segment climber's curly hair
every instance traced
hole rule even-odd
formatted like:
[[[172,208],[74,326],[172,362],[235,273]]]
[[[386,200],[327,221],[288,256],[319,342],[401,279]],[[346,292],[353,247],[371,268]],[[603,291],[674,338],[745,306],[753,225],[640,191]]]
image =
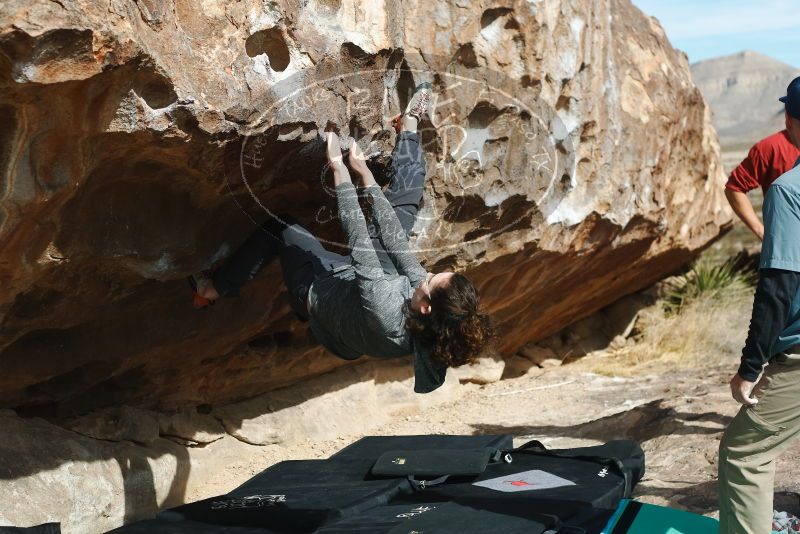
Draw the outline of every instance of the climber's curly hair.
[[[457,273],[452,276],[447,286],[434,289],[430,295],[431,313],[425,314],[415,311],[407,304],[404,309],[407,330],[421,345],[429,349],[434,360],[444,366],[455,367],[475,362],[493,336],[493,326],[488,315],[480,313],[478,309],[479,299],[477,291],[471,281],[463,275]]]

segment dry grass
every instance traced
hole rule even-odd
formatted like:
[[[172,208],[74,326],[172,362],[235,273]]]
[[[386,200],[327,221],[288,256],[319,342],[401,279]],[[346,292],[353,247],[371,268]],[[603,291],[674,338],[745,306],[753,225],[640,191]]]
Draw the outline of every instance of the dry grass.
[[[748,331],[754,289],[746,282],[738,278],[725,288],[717,288],[713,291],[699,292],[683,302],[679,310],[675,311],[663,300],[642,312],[637,323],[638,333],[635,344],[611,351],[601,364],[593,366],[592,372],[610,376],[630,376],[642,373],[646,367],[656,368],[712,365],[734,360],[740,353]]]

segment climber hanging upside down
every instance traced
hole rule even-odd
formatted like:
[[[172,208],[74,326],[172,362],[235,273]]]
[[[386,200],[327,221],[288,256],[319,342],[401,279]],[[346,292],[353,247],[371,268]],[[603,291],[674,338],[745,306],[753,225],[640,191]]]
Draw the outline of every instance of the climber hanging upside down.
[[[339,217],[352,252],[347,257],[327,250],[311,233],[289,217],[277,217],[266,222],[210,277],[194,276],[195,305],[203,306],[222,296],[234,295],[270,261],[278,257],[293,309],[303,321],[308,321],[315,338],[335,355],[350,360],[365,355],[376,357],[397,357],[414,354],[415,392],[422,393],[433,391],[444,382],[446,369],[474,361],[491,337],[489,318],[478,310],[479,297],[471,281],[461,274],[450,272],[427,273],[409,247],[408,239],[421,203],[426,170],[417,125],[430,106],[431,85],[425,82],[418,86],[405,112],[395,123],[398,135],[390,166],[391,181],[385,194],[378,186],[356,142],[350,141],[348,164],[359,179],[359,186],[372,200],[371,220],[369,226],[358,203],[358,194],[344,160],[337,133],[327,132],[327,156],[333,175]]]

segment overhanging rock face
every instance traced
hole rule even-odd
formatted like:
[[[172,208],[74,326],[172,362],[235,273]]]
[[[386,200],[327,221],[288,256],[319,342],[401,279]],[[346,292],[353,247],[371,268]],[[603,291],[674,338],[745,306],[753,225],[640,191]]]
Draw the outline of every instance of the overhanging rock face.
[[[240,295],[199,313],[191,308],[185,275],[213,265],[232,251],[270,213],[291,212],[335,247],[340,238],[325,180],[319,133],[329,120],[361,140],[380,172],[394,143],[388,120],[405,104],[409,89],[431,72],[438,99],[433,121],[422,125],[429,178],[414,242],[429,269],[464,269],[476,282],[500,329],[499,349],[506,354],[653,282],[691,259],[729,224],[716,139],[705,104],[690,78],[686,57],[671,48],[661,28],[624,0],[526,2],[355,0],[198,2],[187,0],[13,1],[0,5],[0,259],[0,406],[43,415],[69,415],[118,403],[166,410],[188,404],[219,404],[251,396],[325,372],[345,363],[323,352],[290,312],[277,265],[268,266]]]

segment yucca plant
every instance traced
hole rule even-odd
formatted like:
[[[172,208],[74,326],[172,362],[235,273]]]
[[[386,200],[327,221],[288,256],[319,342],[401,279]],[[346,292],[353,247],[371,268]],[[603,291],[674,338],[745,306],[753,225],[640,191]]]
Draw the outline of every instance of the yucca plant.
[[[751,257],[742,251],[736,256],[730,258],[722,263],[715,264],[705,260],[700,260],[692,266],[688,273],[673,279],[667,286],[664,299],[664,305],[667,313],[678,313],[688,302],[701,298],[717,298],[723,293],[727,294],[748,291],[756,284],[757,274]]]

